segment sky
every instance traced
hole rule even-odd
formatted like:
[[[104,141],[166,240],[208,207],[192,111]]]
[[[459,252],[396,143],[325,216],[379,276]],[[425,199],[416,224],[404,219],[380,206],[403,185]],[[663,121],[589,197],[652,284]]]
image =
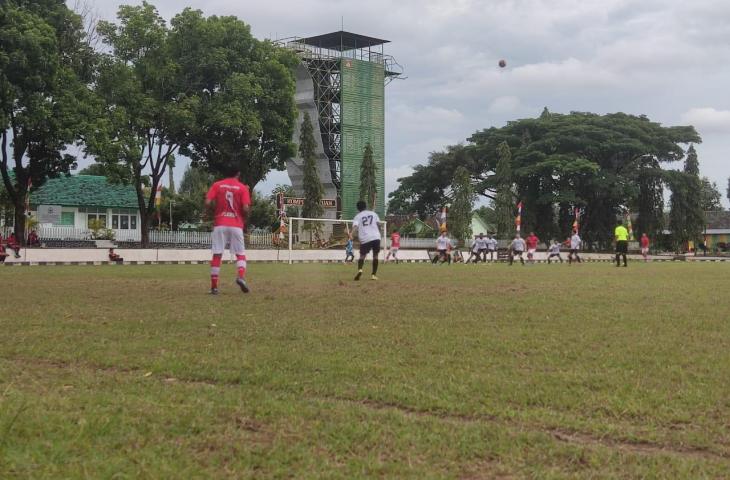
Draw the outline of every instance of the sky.
[[[408,175],[414,165],[426,163],[429,153],[466,140],[476,130],[503,125],[509,120],[537,116],[545,106],[552,112],[588,111],[596,113],[624,112],[644,115],[665,125],[695,125],[704,142],[697,146],[702,173],[717,183],[727,207],[725,192],[730,174],[730,18],[730,0],[368,0],[275,0],[261,1],[207,0],[150,0],[168,20],[187,5],[210,15],[235,15],[249,24],[256,38],[304,37],[339,30],[342,22],[345,30],[389,40],[385,48],[404,68],[406,79],[394,81],[386,87],[386,192],[397,188],[397,178]],[[113,21],[120,0],[89,0],[101,18]],[[278,183],[289,183],[286,172],[272,172],[257,189],[265,193]],[[500,59],[507,61],[507,68],[497,66]]]

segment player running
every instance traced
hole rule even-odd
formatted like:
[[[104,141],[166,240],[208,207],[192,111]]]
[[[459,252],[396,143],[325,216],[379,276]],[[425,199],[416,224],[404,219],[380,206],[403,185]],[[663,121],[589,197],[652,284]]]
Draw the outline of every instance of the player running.
[[[519,256],[520,261],[523,266],[525,265],[523,254],[526,248],[525,240],[521,238],[519,233],[516,233],[514,238],[510,245],[509,265],[512,266],[515,256]]]
[[[528,255],[528,261],[530,264],[534,264],[534,255],[537,249],[537,246],[539,242],[539,238],[535,234],[534,232],[530,232],[530,233],[526,239],[526,244]]]
[[[377,280],[378,258],[381,245],[381,233],[378,225],[380,221],[379,217],[374,211],[368,210],[365,201],[359,200],[356,205],[359,213],[353,218],[353,232],[357,232],[360,245],[360,256],[358,260],[358,271],[353,280],[359,281],[362,275],[365,259],[368,253],[372,251],[373,256],[372,263],[372,271],[371,280]]]
[[[354,260],[353,245],[353,241],[350,235],[348,238],[345,247],[346,254],[345,263],[353,262]]]
[[[640,241],[641,253],[643,257],[645,262],[648,262],[649,244],[649,238],[646,233],[643,233],[640,239]]]
[[[568,258],[569,265],[572,264],[574,256],[577,263],[582,263],[582,261],[578,254],[578,252],[582,246],[582,240],[579,235],[577,231],[573,231],[573,235],[569,239],[569,244],[570,248]]]
[[[482,254],[486,251],[486,247],[485,240],[481,232],[480,235],[472,240],[470,248],[470,255],[466,262],[467,264],[471,262],[474,257],[473,263],[477,264],[482,256]]]
[[[236,283],[245,294],[251,290],[245,280],[246,270],[246,256],[243,231],[245,220],[249,214],[251,202],[249,187],[240,182],[240,170],[236,167],[229,170],[229,177],[214,183],[207,194],[205,202],[206,208],[214,213],[214,226],[212,234],[211,287],[210,294],[215,295],[219,294],[218,285],[222,256],[227,243],[230,250],[235,255],[238,272]]]
[[[390,249],[386,255],[385,262],[388,262],[392,254],[393,260],[397,263],[400,261],[397,259],[397,255],[400,248],[400,235],[398,229],[395,229],[391,235],[391,242]]]
[[[447,234],[447,230],[443,230],[440,236],[436,239],[437,251],[437,255],[432,259],[432,264],[436,264],[440,258],[442,264],[448,261],[450,265],[451,261],[450,251],[453,245],[450,239]]]
[[[548,249],[548,264],[550,264],[552,258],[557,257],[561,264],[563,260],[560,254],[560,249],[561,247],[557,240],[553,239]]]

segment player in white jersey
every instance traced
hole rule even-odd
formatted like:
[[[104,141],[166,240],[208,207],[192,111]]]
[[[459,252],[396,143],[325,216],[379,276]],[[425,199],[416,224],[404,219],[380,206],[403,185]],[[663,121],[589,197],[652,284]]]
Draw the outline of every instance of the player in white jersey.
[[[488,234],[486,241],[487,252],[486,251],[483,258],[486,262],[486,254],[488,252],[490,256],[490,261],[494,261],[494,256],[497,249],[498,243],[496,239],[491,235],[493,234]]]
[[[473,256],[475,257],[474,262],[475,264],[479,262],[480,257],[484,263],[486,261],[487,243],[487,238],[485,238],[483,233],[480,233],[479,236],[474,239],[471,246],[471,253],[469,259],[470,261]]]
[[[521,238],[519,233],[516,233],[515,237],[511,243],[510,250],[509,265],[513,265],[514,257],[518,256],[522,265],[525,265],[523,254],[526,248],[525,240]]]
[[[557,257],[561,264],[563,260],[560,254],[560,245],[557,240],[553,239],[548,249],[548,262],[550,265],[552,257]]]
[[[363,270],[364,261],[368,253],[372,251],[373,255],[372,264],[372,280],[377,280],[378,258],[381,245],[381,232],[378,224],[380,220],[377,214],[373,211],[366,209],[367,205],[363,200],[357,202],[357,208],[359,212],[353,219],[353,232],[357,232],[360,245],[360,256],[358,262],[358,271],[354,279],[356,281],[360,280]]]
[[[432,264],[436,264],[438,260],[441,260],[441,264],[447,261],[451,263],[450,249],[454,246],[447,234],[447,230],[443,230],[439,236],[436,241],[437,251],[437,255],[432,259]]]
[[[582,240],[579,235],[577,231],[574,230],[572,235],[570,239],[570,248],[568,258],[569,265],[573,263],[573,256],[575,259],[578,263],[583,263],[578,254],[578,252],[582,245]]]

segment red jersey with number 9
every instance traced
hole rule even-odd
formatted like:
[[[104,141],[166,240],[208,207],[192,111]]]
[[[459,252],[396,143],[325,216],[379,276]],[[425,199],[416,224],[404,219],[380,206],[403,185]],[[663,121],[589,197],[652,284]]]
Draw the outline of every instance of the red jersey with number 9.
[[[242,183],[236,178],[227,178],[214,183],[206,195],[206,199],[215,202],[214,226],[244,227],[244,222],[243,207],[251,204],[250,194],[248,186]]]

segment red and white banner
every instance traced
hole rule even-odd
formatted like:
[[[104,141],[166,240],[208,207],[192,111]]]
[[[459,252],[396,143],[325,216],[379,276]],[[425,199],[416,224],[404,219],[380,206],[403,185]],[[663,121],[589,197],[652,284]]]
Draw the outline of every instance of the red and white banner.
[[[517,206],[518,213],[517,214],[515,221],[516,232],[520,233],[521,229],[521,217],[523,205],[524,204],[520,201]]]

